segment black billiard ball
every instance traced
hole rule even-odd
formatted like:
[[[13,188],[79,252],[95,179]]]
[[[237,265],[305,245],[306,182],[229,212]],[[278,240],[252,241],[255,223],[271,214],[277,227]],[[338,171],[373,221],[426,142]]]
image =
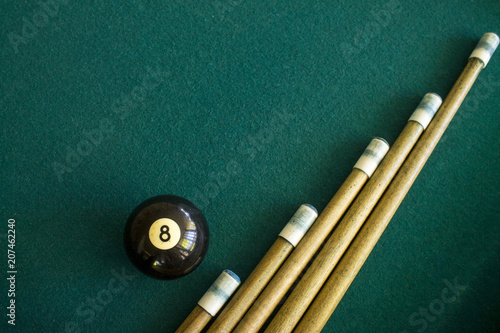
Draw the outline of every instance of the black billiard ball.
[[[126,252],[132,263],[142,272],[149,276],[159,279],[173,279],[181,277],[193,271],[203,260],[207,252],[209,241],[209,234],[207,222],[201,211],[191,202],[183,198],[172,195],[161,195],[149,199],[143,202],[132,211],[125,226],[124,241]]]

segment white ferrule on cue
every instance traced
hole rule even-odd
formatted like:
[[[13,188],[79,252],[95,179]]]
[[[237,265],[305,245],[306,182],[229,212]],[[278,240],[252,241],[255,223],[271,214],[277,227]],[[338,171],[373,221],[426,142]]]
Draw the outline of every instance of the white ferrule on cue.
[[[198,305],[206,311],[213,317],[214,317],[233,293],[237,289],[240,284],[240,280],[238,276],[233,272],[229,270],[224,270],[203,296],[198,302]]]
[[[358,169],[366,173],[370,178],[388,151],[389,149],[389,145],[386,140],[377,137],[372,140],[354,166],[355,169]]]
[[[287,224],[278,235],[286,240],[295,247],[306,233],[318,215],[316,208],[309,204],[302,204]]]
[[[494,33],[489,32],[484,34],[478,43],[476,47],[472,53],[469,58],[477,58],[481,60],[484,64],[483,69],[487,65],[491,57],[495,51],[499,44],[500,40],[499,36]]]
[[[427,93],[423,98],[419,104],[414,112],[409,119],[409,121],[413,121],[418,123],[422,125],[425,130],[439,108],[442,102],[442,100],[440,96],[434,93]]]

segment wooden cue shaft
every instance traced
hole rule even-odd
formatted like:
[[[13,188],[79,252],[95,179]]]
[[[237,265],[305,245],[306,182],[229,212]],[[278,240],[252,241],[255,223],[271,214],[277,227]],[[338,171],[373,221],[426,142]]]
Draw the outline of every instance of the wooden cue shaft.
[[[332,234],[329,239],[312,264],[271,322],[265,332],[290,332],[300,319],[330,274],[374,207],[423,132],[425,126],[416,121],[409,121],[371,178],[367,183]],[[438,105],[434,104],[434,108],[440,105],[440,98],[434,94],[426,94],[422,102],[431,95],[439,100]]]
[[[231,332],[238,322],[282,264],[292,251],[297,241],[301,239],[304,234],[317,217],[317,212],[315,208],[307,204],[301,206],[286,226],[292,228],[291,232],[294,233],[295,238],[290,238],[290,233],[285,234],[281,233],[280,235],[247,279],[241,286],[210,327],[207,332],[213,333]],[[299,224],[301,231],[295,228]],[[295,234],[300,231],[300,235]]]
[[[290,287],[317,250],[328,234],[325,230],[331,230],[362,187],[368,178],[366,173],[357,169],[353,169],[351,173],[324,210],[329,212],[330,218],[318,218],[308,231],[304,237],[278,271],[271,281],[272,284],[263,285],[266,289],[273,286],[283,287],[286,291]],[[255,300],[260,295],[255,295],[250,304],[246,306],[244,314],[252,304],[255,304]],[[240,316],[236,322],[231,321],[231,330],[237,325],[242,316]],[[278,303],[280,298],[274,300]],[[239,331],[236,328],[235,332]]]
[[[307,311],[294,332],[320,332],[326,323],[372,250],[424,165],[479,74],[484,65],[482,61],[476,58],[471,58],[447,97],[439,111],[413,150],[372,214],[365,224],[339,264]]]
[[[369,170],[365,167],[366,172],[356,168],[355,167],[330,201],[316,221],[311,227],[283,265],[272,279],[233,332],[239,332],[257,331],[262,326],[291,286],[295,281],[345,212],[366,182],[373,172],[373,168]],[[388,147],[384,140],[377,139],[373,139],[369,146],[373,145],[381,155],[375,166],[376,167],[385,154]],[[361,158],[372,158],[367,147]]]
[[[188,316],[181,325],[176,331],[176,333],[194,333],[201,332],[203,329],[209,322],[212,318],[212,316],[200,306],[198,304]]]
[[[239,321],[248,308],[291,252],[294,246],[284,239],[279,237],[272,246],[231,300],[226,306],[210,327],[207,333],[216,332],[230,332]]]

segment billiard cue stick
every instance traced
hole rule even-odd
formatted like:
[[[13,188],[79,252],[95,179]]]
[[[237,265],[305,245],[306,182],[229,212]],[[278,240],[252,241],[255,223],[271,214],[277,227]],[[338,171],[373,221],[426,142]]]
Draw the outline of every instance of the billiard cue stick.
[[[487,33],[482,37],[470,58],[465,68],[444,101],[440,109],[403,165],[391,184],[335,269],[293,332],[320,332],[332,314],[379,239],[429,157],[481,71],[487,64],[491,56],[499,43],[499,37],[492,33]]]
[[[299,242],[318,216],[317,210],[312,206],[308,204],[302,204],[281,232],[277,239],[246,280],[241,286],[229,302],[211,325],[207,332],[230,332],[260,293],[265,286]]]
[[[314,255],[317,251],[373,173],[390,148],[385,140],[375,137],[369,144],[354,166],[352,171],[303,238],[254,303],[250,310],[258,308],[260,310],[245,314],[236,330],[244,331],[248,329],[258,330],[264,323]]]
[[[238,287],[240,283],[240,279],[236,274],[229,270],[224,270],[203,296],[199,301],[197,305],[177,330],[176,333],[194,333],[201,332],[209,322],[217,313],[228,299]]]
[[[441,98],[433,93],[427,93],[419,104],[401,133],[379,166],[351,206],[311,265],[270,323],[266,332],[290,332],[297,323],[322,286],[376,204],[419,138],[432,117],[441,103]]]

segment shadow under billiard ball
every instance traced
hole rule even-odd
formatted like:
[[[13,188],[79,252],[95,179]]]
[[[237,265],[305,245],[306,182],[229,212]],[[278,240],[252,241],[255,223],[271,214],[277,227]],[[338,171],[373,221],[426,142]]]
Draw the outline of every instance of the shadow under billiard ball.
[[[124,233],[124,243],[127,255],[133,264],[142,272],[151,277],[159,279],[175,279],[186,275],[193,271],[203,260],[207,252],[209,241],[209,234],[207,222],[201,211],[191,202],[183,198],[172,195],[161,195],[146,200],[134,209],[127,220]]]

